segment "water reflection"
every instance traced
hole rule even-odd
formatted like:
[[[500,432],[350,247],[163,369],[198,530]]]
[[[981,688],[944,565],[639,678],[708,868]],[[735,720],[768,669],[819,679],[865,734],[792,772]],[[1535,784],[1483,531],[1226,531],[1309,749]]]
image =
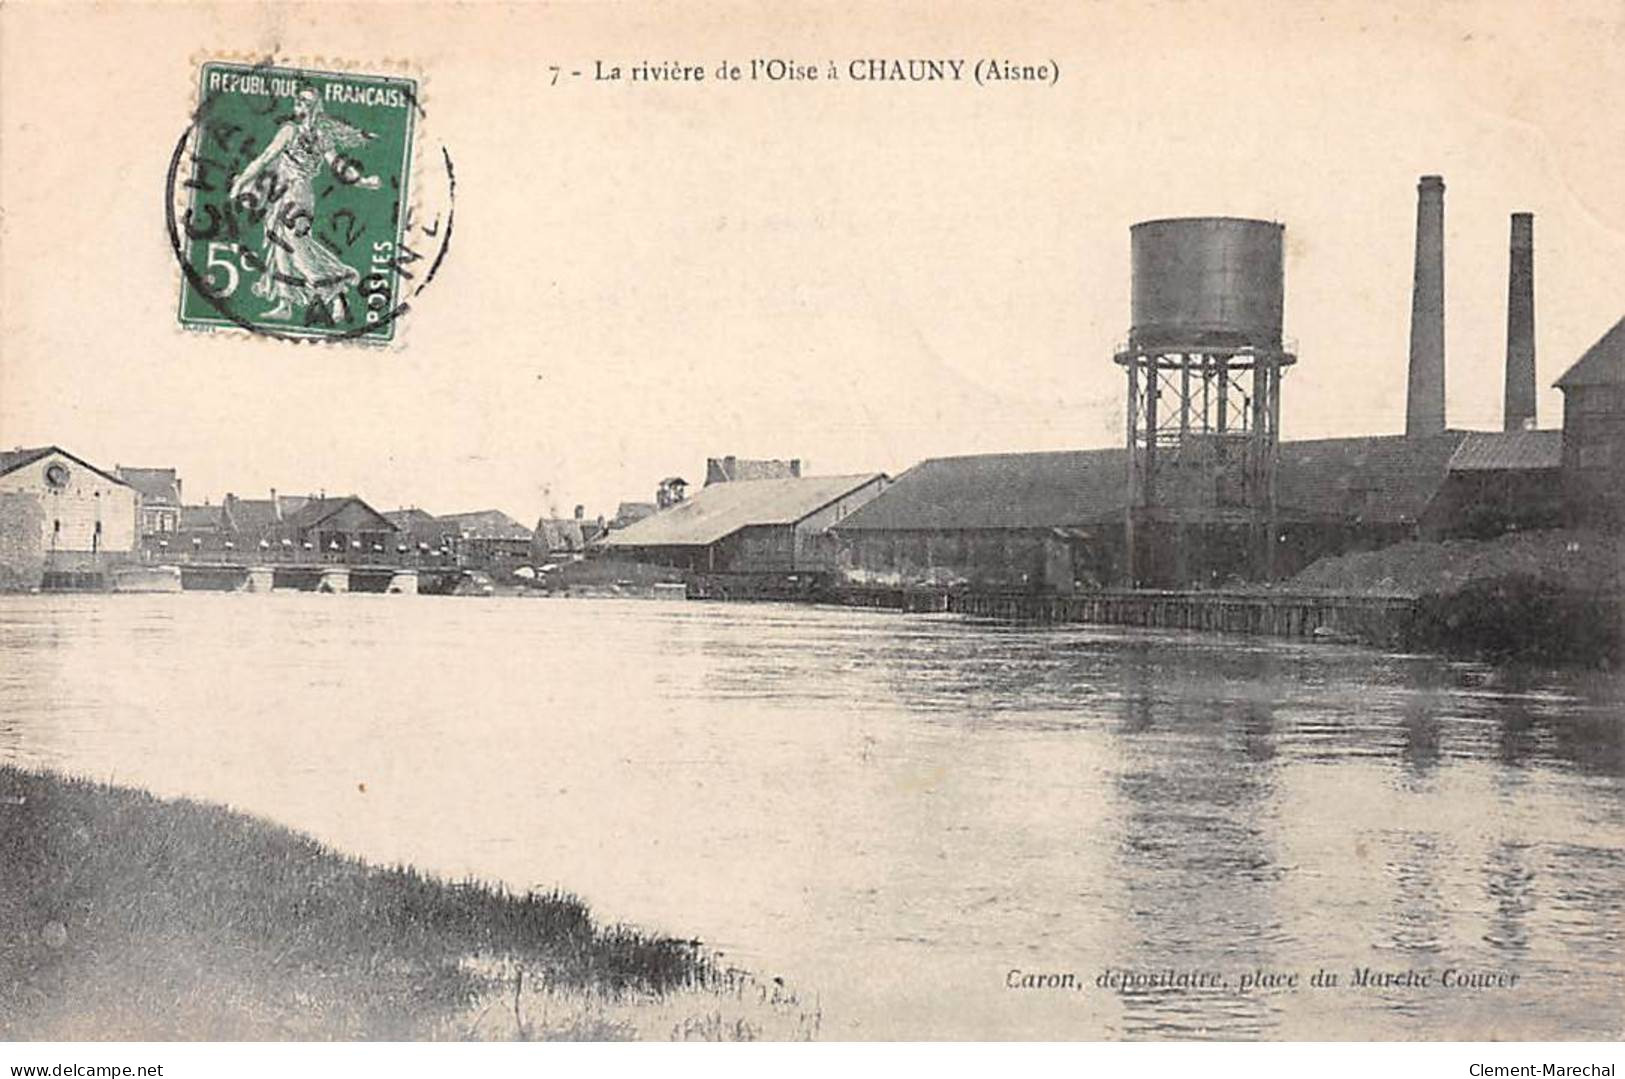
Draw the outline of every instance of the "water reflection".
[[[1492,907],[1489,930],[1483,939],[1498,950],[1520,955],[1528,950],[1531,936],[1525,920],[1535,907],[1535,872],[1527,863],[1527,847],[1522,844],[1502,841],[1494,847],[1484,867],[1484,886],[1487,898]]]
[[[1126,919],[1117,946],[1121,964],[1140,969],[1193,969],[1217,972],[1230,983],[1221,988],[1175,986],[1122,994],[1121,1032],[1128,1037],[1228,1036],[1258,1038],[1274,1028],[1277,1010],[1268,992],[1242,993],[1236,979],[1246,971],[1279,970],[1279,948],[1291,941],[1276,908],[1273,886],[1284,871],[1270,842],[1274,721],[1271,703],[1255,678],[1226,683],[1160,674],[1150,652],[1132,651],[1125,655],[1120,749],[1124,763],[1115,785],[1125,809],[1115,871],[1124,891]],[[1254,675],[1273,666],[1267,657],[1252,657],[1241,665]]]
[[[0,597],[0,759],[57,767],[260,812],[375,860],[581,892],[602,916],[700,936],[742,962],[816,988],[832,1035],[844,1037],[1618,1037],[1625,1008],[1625,695],[1617,679],[1491,669],[1338,646],[1094,628],[979,625],[948,617],[774,606],[190,594],[172,597]],[[1517,993],[1470,1004],[1439,993],[1093,989],[1102,969],[1308,972],[1449,964],[1517,970]],[[1077,969],[1090,991],[1060,997],[1013,994],[1003,983],[1010,967]]]
[[[1524,700],[1515,698],[1507,701],[1500,711],[1496,724],[1497,742],[1497,757],[1506,768],[1499,777],[1504,784],[1511,786],[1520,783],[1521,765],[1535,756],[1540,750],[1541,730],[1533,713]]]
[[[1395,949],[1402,953],[1438,953],[1444,949],[1447,917],[1441,894],[1441,862],[1449,858],[1445,840],[1435,833],[1405,831],[1388,835],[1388,857],[1383,869],[1389,884],[1389,904],[1383,919],[1376,944],[1379,949]]]
[[[1421,696],[1405,706],[1402,727],[1402,755],[1409,777],[1416,782],[1426,781],[1427,775],[1440,761],[1442,726],[1435,713],[1440,703],[1429,694]]]

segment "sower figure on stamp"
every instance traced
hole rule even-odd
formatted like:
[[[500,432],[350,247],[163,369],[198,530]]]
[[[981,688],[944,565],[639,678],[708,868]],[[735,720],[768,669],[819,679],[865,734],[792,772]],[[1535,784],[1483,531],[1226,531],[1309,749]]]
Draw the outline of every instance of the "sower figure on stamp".
[[[360,272],[344,263],[313,235],[316,198],[312,182],[325,163],[344,183],[375,190],[381,183],[376,175],[361,175],[358,163],[338,151],[362,145],[372,136],[343,121],[327,115],[315,90],[306,86],[295,96],[293,122],[283,124],[261,154],[234,180],[229,195],[252,210],[259,202],[265,203],[263,259],[266,267],[253,287],[254,294],[276,304],[261,317],[269,319],[290,319],[296,305],[308,309],[316,304],[328,309],[334,322],[343,321],[346,291],[360,282]]]

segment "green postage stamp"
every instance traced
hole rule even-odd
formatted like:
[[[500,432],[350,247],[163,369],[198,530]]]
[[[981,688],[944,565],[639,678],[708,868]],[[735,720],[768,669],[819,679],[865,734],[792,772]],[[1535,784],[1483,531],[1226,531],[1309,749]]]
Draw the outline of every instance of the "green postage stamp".
[[[179,319],[191,328],[237,328],[274,337],[390,341],[397,322],[444,253],[450,220],[414,220],[411,186],[414,130],[422,114],[415,81],[406,77],[361,75],[257,64],[209,62],[200,66],[199,107],[170,164],[168,198],[170,235],[182,272]]]

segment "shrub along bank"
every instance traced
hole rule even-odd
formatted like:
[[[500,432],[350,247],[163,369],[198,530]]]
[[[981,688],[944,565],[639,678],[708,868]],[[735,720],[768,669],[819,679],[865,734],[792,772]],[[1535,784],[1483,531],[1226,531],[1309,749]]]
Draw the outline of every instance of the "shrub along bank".
[[[1406,636],[1409,647],[1455,655],[1469,655],[1497,662],[1526,663],[1553,666],[1618,667],[1625,655],[1621,648],[1625,617],[1619,596],[1572,590],[1527,574],[1512,574],[1477,579],[1449,592],[1433,592],[1420,597]]]

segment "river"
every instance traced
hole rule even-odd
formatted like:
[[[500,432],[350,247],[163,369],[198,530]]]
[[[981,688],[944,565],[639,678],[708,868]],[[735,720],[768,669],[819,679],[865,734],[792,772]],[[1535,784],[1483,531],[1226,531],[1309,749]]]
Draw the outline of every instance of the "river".
[[[788,606],[601,600],[187,593],[174,596],[0,596],[0,759],[229,805],[289,825],[372,861],[581,894],[599,917],[704,940],[738,966],[785,978],[821,1004],[824,1038],[1602,1038],[1625,1030],[1625,683],[1597,674],[1508,675],[1482,666],[1326,644],[1087,627],[1007,627],[938,616]],[[1118,988],[1121,971],[1220,978],[1218,986]],[[1242,992],[1243,976],[1279,983]]]

